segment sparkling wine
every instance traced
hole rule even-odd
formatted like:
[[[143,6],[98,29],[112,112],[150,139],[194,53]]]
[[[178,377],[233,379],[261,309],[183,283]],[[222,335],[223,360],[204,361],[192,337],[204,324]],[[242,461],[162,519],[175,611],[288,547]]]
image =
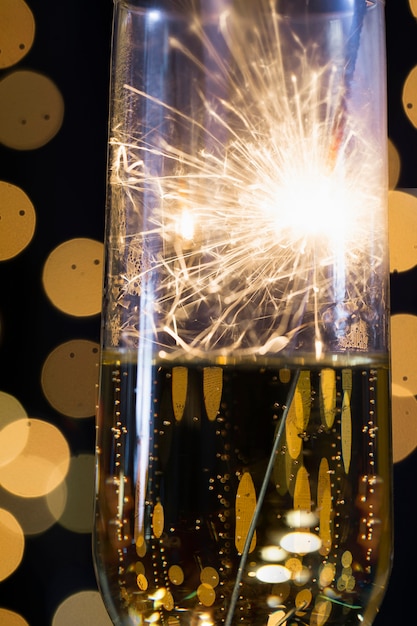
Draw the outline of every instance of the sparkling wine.
[[[115,624],[130,625],[153,623],[172,626],[247,624],[251,626],[305,625],[309,626],[371,624],[378,610],[389,573],[391,537],[390,508],[389,370],[386,363],[366,357],[366,361],[334,367],[328,363],[307,365],[268,359],[261,363],[196,362],[172,363],[156,362],[146,367],[139,367],[134,353],[108,352],[103,357],[97,448],[98,468],[95,543],[98,577],[105,602]]]

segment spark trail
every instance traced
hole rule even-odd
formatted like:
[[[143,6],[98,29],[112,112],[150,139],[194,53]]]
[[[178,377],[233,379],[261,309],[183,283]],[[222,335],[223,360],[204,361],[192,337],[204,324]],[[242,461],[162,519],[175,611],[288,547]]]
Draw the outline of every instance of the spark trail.
[[[304,332],[319,356],[329,336],[339,345],[352,319],[365,318],[380,286],[377,279],[384,259],[384,234],[375,227],[383,210],[381,175],[383,159],[367,122],[372,112],[363,107],[359,117],[347,91],[344,76],[344,35],[333,43],[331,59],[318,48],[313,37],[300,32],[273,12],[272,19],[255,21],[226,12],[220,16],[219,25],[205,25],[196,18],[180,36],[171,33],[168,42],[179,73],[170,79],[177,84],[175,94],[153,88],[145,91],[125,82],[123,89],[135,127],[127,132],[116,122],[112,138],[112,191],[124,214],[127,202],[135,214],[130,225],[121,219],[116,239],[121,251],[130,261],[117,299],[124,317],[121,328],[125,341],[135,343],[138,337],[137,296],[141,297],[141,308],[147,322],[141,324],[142,337],[147,334],[164,358],[175,358],[178,352],[197,358],[228,354],[245,357],[279,352]],[[343,115],[343,130],[335,153],[335,127],[340,133],[340,111]]]

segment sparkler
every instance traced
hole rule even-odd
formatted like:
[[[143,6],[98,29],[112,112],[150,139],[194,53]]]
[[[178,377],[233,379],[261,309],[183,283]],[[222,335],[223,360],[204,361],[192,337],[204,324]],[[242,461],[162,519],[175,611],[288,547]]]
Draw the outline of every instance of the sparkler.
[[[349,38],[349,51],[335,40],[336,59],[322,59],[314,39],[304,38],[272,9],[272,22],[258,22],[251,30],[250,54],[245,46],[249,28],[242,17],[243,28],[238,33],[229,9],[220,16],[216,48],[208,27],[196,20],[189,26],[189,48],[173,34],[169,39],[172,54],[178,54],[193,83],[203,68],[193,49],[197,46],[209,62],[208,88],[196,87],[191,105],[183,107],[127,83],[122,88],[130,102],[131,111],[147,109],[149,118],[160,120],[160,128],[138,121],[135,135],[124,136],[122,126],[115,125],[111,141],[113,153],[112,183],[135,208],[138,229],[119,233],[122,248],[128,246],[132,260],[120,291],[119,304],[128,311],[130,295],[142,295],[150,340],[158,344],[160,357],[175,359],[178,353],[194,358],[204,358],[209,351],[216,359],[232,352],[237,358],[275,353],[298,341],[300,333],[311,334],[318,359],[331,335],[332,347],[343,351],[351,321],[366,318],[383,259],[384,237],[375,227],[382,206],[380,180],[375,180],[375,163],[382,162],[375,139],[362,120],[370,115],[356,115],[348,91],[356,56],[353,37]],[[120,329],[127,344],[137,342],[138,326],[126,313]],[[294,54],[290,64],[282,53],[289,41]],[[350,26],[355,34],[361,32],[356,12]],[[171,125],[176,128],[176,141],[167,139]],[[364,273],[364,260],[371,272]],[[147,212],[146,201],[153,207]]]

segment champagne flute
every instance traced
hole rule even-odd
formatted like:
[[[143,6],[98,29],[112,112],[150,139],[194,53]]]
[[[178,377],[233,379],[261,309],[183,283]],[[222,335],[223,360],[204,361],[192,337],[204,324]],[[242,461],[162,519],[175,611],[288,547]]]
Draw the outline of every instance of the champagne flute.
[[[143,2],[116,0],[114,14],[105,275],[100,386],[97,425],[97,465],[94,552],[100,590],[114,625],[225,626],[336,626],[371,625],[382,601],[391,565],[392,533],[388,310],[386,118],[383,3],[379,0],[259,0],[233,0]]]

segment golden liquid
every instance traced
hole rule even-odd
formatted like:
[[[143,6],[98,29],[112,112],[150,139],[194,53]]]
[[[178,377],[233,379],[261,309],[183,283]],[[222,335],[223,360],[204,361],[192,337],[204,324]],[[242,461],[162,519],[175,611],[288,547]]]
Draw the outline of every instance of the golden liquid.
[[[127,355],[108,355],[103,363],[99,410],[98,453],[99,464],[95,540],[96,562],[102,593],[115,625],[159,624],[173,626],[240,624],[269,626],[301,624],[309,626],[371,624],[382,599],[389,572],[391,556],[391,507],[389,379],[388,369],[380,364],[340,368],[321,366],[297,369],[287,362],[265,366],[220,366],[207,364],[155,364],[139,374],[136,362]],[[280,441],[275,441],[296,369],[299,379],[282,428]],[[236,593],[236,605],[230,609],[232,594]],[[236,581],[239,566],[242,570],[237,590]],[[256,514],[255,533],[250,524]],[[242,560],[245,545],[250,551]]]

